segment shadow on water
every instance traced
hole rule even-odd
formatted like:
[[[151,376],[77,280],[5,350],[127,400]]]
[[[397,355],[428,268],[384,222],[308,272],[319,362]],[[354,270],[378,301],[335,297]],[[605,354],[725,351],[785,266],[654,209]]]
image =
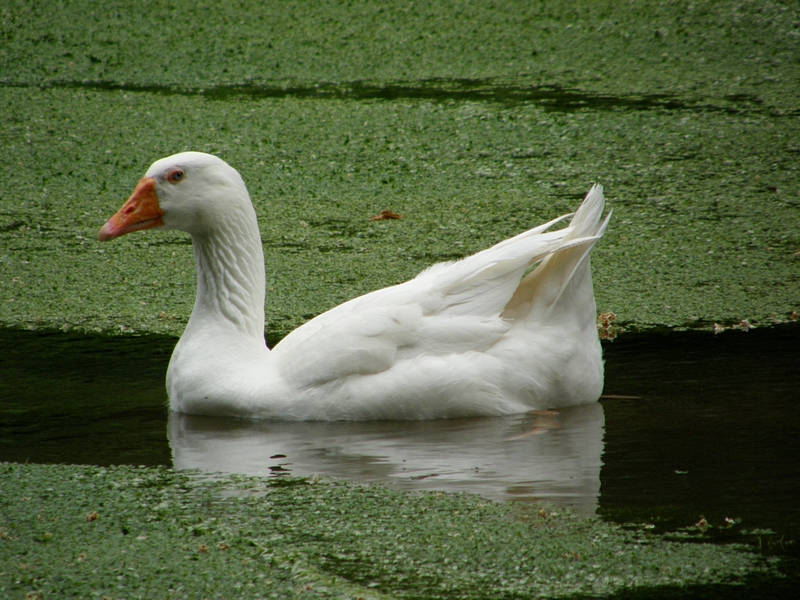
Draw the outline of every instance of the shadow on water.
[[[433,102],[486,102],[512,105],[527,104],[537,105],[548,111],[571,112],[582,109],[598,111],[620,110],[631,111],[666,110],[691,110],[697,112],[721,112],[730,114],[774,112],[757,97],[744,94],[727,95],[722,104],[688,100],[666,94],[644,94],[621,96],[594,93],[549,84],[519,84],[498,82],[488,79],[430,79],[408,82],[374,83],[366,81],[332,82],[306,85],[294,82],[272,83],[252,83],[209,86],[195,88],[163,85],[134,84],[100,80],[92,81],[51,81],[41,86],[47,87],[169,95],[199,96],[213,101],[228,101],[242,98],[249,99],[285,98],[351,100],[359,101],[380,100],[419,100]],[[780,116],[800,115],[800,111],[780,112]]]
[[[717,335],[695,332],[618,338],[607,350],[606,393],[640,396],[641,400],[604,400],[606,418],[605,449],[603,459],[601,513],[654,522],[667,528],[680,524],[686,514],[703,515],[711,523],[722,524],[725,518],[740,519],[748,527],[760,526],[800,532],[800,377],[800,327],[793,325]]]
[[[36,332],[0,329],[0,461],[41,463],[166,465],[172,462],[165,434],[166,417],[164,377],[175,339],[156,336],[134,337],[114,337],[55,332]]]

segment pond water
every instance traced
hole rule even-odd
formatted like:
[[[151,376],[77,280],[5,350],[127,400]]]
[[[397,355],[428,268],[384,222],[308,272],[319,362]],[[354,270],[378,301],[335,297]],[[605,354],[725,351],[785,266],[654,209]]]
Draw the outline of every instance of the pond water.
[[[626,334],[606,346],[606,397],[596,405],[509,417],[428,422],[328,423],[277,423],[167,415],[163,378],[175,339],[157,336],[125,337],[83,336],[65,333],[0,330],[0,460],[21,462],[161,465],[217,471],[307,476],[315,474],[390,485],[398,488],[474,492],[496,500],[545,500],[609,519],[651,523],[659,531],[691,527],[703,517],[719,533],[764,530],[767,548],[797,560],[800,509],[800,327],[794,324],[767,329],[711,333]]]

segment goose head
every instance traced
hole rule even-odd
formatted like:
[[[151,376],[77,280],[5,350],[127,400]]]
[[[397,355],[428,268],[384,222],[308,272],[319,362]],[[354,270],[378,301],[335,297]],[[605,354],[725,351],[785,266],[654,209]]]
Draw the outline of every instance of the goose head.
[[[253,210],[246,187],[239,173],[222,160],[212,155],[198,152],[185,152],[157,160],[138,183],[131,196],[118,212],[100,229],[98,236],[99,241],[109,241],[131,232],[155,228],[186,231],[194,236],[206,233],[229,215],[237,213],[253,214]]]

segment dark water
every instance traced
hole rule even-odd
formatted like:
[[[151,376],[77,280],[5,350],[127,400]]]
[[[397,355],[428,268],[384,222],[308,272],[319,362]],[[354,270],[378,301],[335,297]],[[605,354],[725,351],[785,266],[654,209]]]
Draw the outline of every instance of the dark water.
[[[600,404],[561,411],[500,418],[411,423],[282,423],[167,416],[163,381],[174,338],[151,336],[114,338],[0,329],[0,460],[22,462],[159,465],[266,474],[323,475],[389,484],[405,489],[438,489],[475,492],[498,500],[548,500],[609,519],[652,523],[657,532],[691,526],[703,516],[720,539],[741,539],[741,531],[763,530],[764,551],[780,553],[796,566],[800,533],[800,326],[791,325],[745,332],[626,335],[606,345],[606,395]]]

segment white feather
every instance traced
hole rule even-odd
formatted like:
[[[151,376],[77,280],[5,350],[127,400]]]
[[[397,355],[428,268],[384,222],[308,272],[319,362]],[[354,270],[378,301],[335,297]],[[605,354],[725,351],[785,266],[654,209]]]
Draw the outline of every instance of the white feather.
[[[578,211],[520,234],[461,261],[434,265],[409,282],[357,297],[313,319],[286,337],[270,353],[263,341],[264,279],[262,245],[249,196],[239,174],[218,158],[198,153],[183,153],[156,162],[147,174],[155,179],[165,226],[186,230],[192,235],[198,267],[198,296],[191,319],[173,355],[167,377],[171,409],[178,412],[283,419],[422,419],[478,415],[497,415],[595,402],[603,389],[603,369],[589,264],[589,252],[606,230],[608,218],[601,222],[604,202],[601,186],[595,184]],[[166,174],[178,167],[187,175],[178,185],[166,182]],[[549,229],[572,216],[569,226],[555,230]]]

